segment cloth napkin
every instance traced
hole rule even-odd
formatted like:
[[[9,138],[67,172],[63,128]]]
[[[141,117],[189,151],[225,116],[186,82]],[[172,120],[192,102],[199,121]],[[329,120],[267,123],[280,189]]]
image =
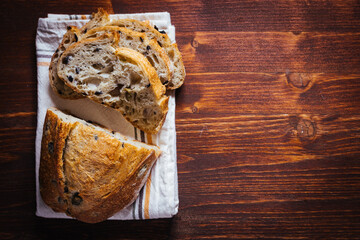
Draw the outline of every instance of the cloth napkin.
[[[40,158],[41,141],[46,110],[50,107],[56,107],[61,110],[65,110],[77,117],[95,122],[119,132],[128,137],[134,139],[144,142],[156,144],[163,152],[155,164],[149,177],[135,202],[108,219],[117,220],[168,218],[174,216],[178,211],[178,192],[176,150],[175,109],[175,97],[174,92],[170,95],[169,102],[169,110],[164,125],[157,135],[153,135],[147,134],[135,128],[123,118],[121,114],[113,110],[91,101],[87,99],[71,100],[62,99],[55,94],[52,90],[49,83],[49,66],[52,55],[58,46],[68,25],[80,27],[84,25],[89,19],[89,15],[70,15],[48,14],[48,18],[39,18],[36,39],[37,67],[38,89],[38,107],[36,141],[36,198],[37,202],[36,215],[41,217],[50,218],[71,218],[63,213],[56,213],[44,203],[40,195],[38,178]],[[122,14],[110,15],[111,19],[131,18],[141,20],[147,20],[156,25],[160,30],[164,30],[168,33],[170,40],[175,41],[175,28],[171,25],[170,14],[166,12],[160,12],[158,13]]]

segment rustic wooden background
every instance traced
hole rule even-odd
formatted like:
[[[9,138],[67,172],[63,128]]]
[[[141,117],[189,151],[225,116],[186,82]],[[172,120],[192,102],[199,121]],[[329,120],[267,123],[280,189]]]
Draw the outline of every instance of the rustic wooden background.
[[[244,0],[210,1],[100,1],[79,0],[49,1],[2,0],[0,4],[1,33],[0,42],[0,149],[0,239],[93,239],[140,238],[144,239],[253,238],[289,238],[328,239],[333,238],[360,239],[360,1],[323,0],[261,1]],[[177,126],[179,187],[180,206],[178,215],[171,219],[140,221],[111,221],[90,225],[71,220],[42,219],[35,216],[35,183],[34,150],[36,123],[37,97],[35,42],[37,19],[49,13],[89,13],[95,10],[100,6],[114,13],[130,13],[154,11],[169,11],[176,30],[177,41],[183,56],[187,72],[186,83],[177,93],[176,122]]]

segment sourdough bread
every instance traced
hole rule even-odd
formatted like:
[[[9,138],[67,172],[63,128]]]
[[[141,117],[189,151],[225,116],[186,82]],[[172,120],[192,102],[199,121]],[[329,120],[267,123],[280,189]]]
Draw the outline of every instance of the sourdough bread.
[[[60,96],[61,97],[67,99],[76,99],[83,98],[83,97],[80,93],[75,92],[69,87],[58,77],[57,72],[57,67],[58,61],[61,56],[68,47],[72,44],[78,41],[80,37],[80,31],[75,27],[69,26],[66,33],[64,35],[62,41],[52,57],[49,68],[49,75],[50,85],[54,92]]]
[[[62,112],[54,108],[50,108],[47,112],[44,124],[41,151],[41,156],[39,173],[40,193],[45,203],[57,212],[62,212],[83,222],[94,223],[103,221],[110,217],[133,202],[147,179],[154,162],[161,153],[159,148],[125,138],[121,134],[112,132],[97,125],[92,124]]]
[[[178,88],[183,84],[185,77],[185,70],[180,51],[179,51],[176,43],[172,44],[165,31],[159,31],[156,26],[152,26],[147,22],[143,22],[131,19],[124,19],[111,21],[107,12],[100,8],[97,13],[93,13],[90,21],[79,30],[76,29],[77,33],[75,39],[71,32],[75,30],[73,26],[71,31],[66,33],[62,42],[59,47],[62,51],[54,54],[49,70],[50,82],[53,89],[59,96],[68,99],[77,99],[82,97],[82,95],[72,91],[57,76],[57,62],[63,51],[72,43],[81,39],[85,33],[87,38],[89,37],[88,31],[96,32],[95,28],[100,31],[105,32],[110,29],[98,29],[105,26],[115,26],[124,27],[144,34],[149,38],[147,46],[150,46],[151,51],[141,51],[148,56],[146,56],[149,61],[156,70],[162,83],[170,90]],[[126,40],[128,46],[137,44],[136,40],[132,43]],[[136,46],[130,47],[139,51],[142,47]],[[124,35],[129,36],[130,34],[124,31]],[[69,44],[64,44],[65,40]]]
[[[154,67],[160,79],[163,84],[170,81],[171,77],[170,65],[170,61],[167,55],[164,50],[159,46],[155,40],[150,41],[146,36],[146,34],[130,30],[126,28],[122,28],[114,26],[106,26],[89,30],[86,34],[82,36],[83,39],[90,38],[98,37],[106,33],[110,33],[116,31],[119,33],[119,47],[123,47],[130,48],[144,55],[152,66]]]
[[[111,34],[105,34],[99,37],[95,38],[84,39],[70,46],[63,54],[59,60],[57,68],[57,74],[70,88],[92,100],[117,110],[122,113],[127,120],[136,127],[148,133],[157,133],[161,127],[165,119],[168,108],[168,97],[165,96],[165,88],[160,81],[155,70],[144,56],[136,51],[128,48],[118,48],[119,36],[118,31]]]
[[[144,22],[133,19],[122,19],[110,21],[107,25],[122,27],[124,27],[134,31],[141,32],[145,33],[147,37],[151,40],[155,40],[159,45],[159,46],[163,48],[167,54],[172,64],[172,76],[171,80],[167,83],[165,83],[167,89],[176,89],[180,87],[183,83],[185,78],[185,69],[180,51],[179,51],[176,43],[172,44],[171,41],[165,31],[160,31],[156,28],[150,25],[149,22]]]

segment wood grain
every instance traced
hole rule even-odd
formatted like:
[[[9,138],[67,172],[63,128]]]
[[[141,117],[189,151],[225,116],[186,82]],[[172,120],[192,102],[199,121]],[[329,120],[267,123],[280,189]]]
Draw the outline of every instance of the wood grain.
[[[312,114],[339,114],[344,113],[351,114],[356,114],[360,112],[360,74],[354,74],[343,75],[319,73],[282,73],[274,74],[243,72],[233,72],[227,73],[212,72],[208,73],[188,73],[186,83],[177,94],[177,117],[179,120],[190,117],[196,117],[198,113],[203,117],[210,116],[232,116],[242,114],[269,114],[278,113],[299,114],[303,113]]]
[[[189,73],[216,72],[245,72],[282,73],[290,72],[311,73],[359,73],[360,60],[352,56],[360,56],[360,33],[330,33],[304,32],[297,34],[290,32],[228,32],[218,31],[216,32],[201,32],[181,33],[177,34],[177,41],[184,56],[185,67]]]
[[[345,1],[332,0],[326,1],[297,0],[285,1],[260,1],[244,0],[240,1],[236,0],[218,1],[214,0],[206,1],[187,1],[183,0],[179,1],[165,0],[158,1],[154,0],[150,0],[145,3],[141,1],[136,2],[132,1],[113,1],[114,11],[122,13],[133,12],[142,12],[153,11],[155,6],[162,11],[167,11],[171,13],[173,23],[176,27],[177,31],[182,32],[207,31],[226,31],[233,32],[237,31],[250,32],[266,32],[270,31],[283,32],[349,32],[357,32],[360,27],[360,2],[355,0]]]
[[[0,239],[258,239],[359,239],[360,233],[360,2],[355,0],[344,1],[334,0],[323,1],[301,0],[252,1],[248,0],[206,1],[174,1],[170,0],[128,1],[84,1],[6,0],[0,2],[0,25],[5,31],[0,32],[0,97]],[[174,218],[143,221],[111,221],[90,225],[71,220],[43,219],[35,216],[35,143],[37,100],[35,37],[38,17],[45,17],[47,13],[88,14],[95,10],[101,6],[110,12],[121,13],[168,11],[176,28],[176,39],[183,56],[187,74],[184,86],[176,92],[176,116],[179,193],[180,202],[179,212]]]
[[[271,165],[285,162],[289,163],[300,161],[320,159],[326,157],[333,157],[345,155],[357,157],[360,153],[360,116],[352,115],[348,116],[342,115],[290,115],[286,114],[278,115],[246,115],[215,117],[199,116],[195,116],[191,118],[177,119],[179,139],[178,143],[184,147],[185,151],[177,150],[181,157],[177,160],[180,164],[184,163],[187,168],[180,170],[190,171],[192,167],[201,166],[203,161],[206,168],[206,162],[211,160],[210,169],[215,171],[227,167],[236,167],[246,165],[254,166],[267,164]]]

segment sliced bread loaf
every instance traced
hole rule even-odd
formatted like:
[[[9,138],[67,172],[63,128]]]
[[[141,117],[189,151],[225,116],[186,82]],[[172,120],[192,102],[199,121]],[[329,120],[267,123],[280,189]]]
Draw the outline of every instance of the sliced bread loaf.
[[[160,81],[155,70],[144,56],[136,51],[128,48],[118,48],[119,32],[114,32],[111,34],[105,34],[99,37],[86,39],[80,41],[72,45],[64,52],[59,61],[57,68],[58,76],[64,81],[66,85],[90,99],[120,111],[127,120],[136,127],[148,133],[157,133],[161,127],[165,119],[168,108],[168,97],[165,96],[165,88]]]
[[[172,70],[173,68],[172,76],[171,80],[165,84],[168,89],[174,89],[178,88],[183,84],[185,77],[185,69],[180,51],[179,51],[176,43],[172,44],[171,41],[165,31],[160,31],[154,27],[149,24],[149,22],[144,22],[133,19],[122,19],[118,20],[110,21],[107,25],[122,27],[124,27],[134,31],[141,32],[145,33],[147,37],[151,40],[155,40],[159,45],[161,47],[165,50],[172,64]]]
[[[115,133],[62,112],[54,108],[50,108],[47,112],[44,124],[41,151],[41,156],[39,173],[40,193],[45,203],[57,212],[62,212],[83,222],[94,223],[103,221],[110,217],[133,202],[147,179],[151,169],[157,158],[161,153],[159,148],[125,138],[119,133]]]
[[[163,84],[170,81],[171,77],[170,64],[171,64],[169,58],[163,49],[157,44],[155,40],[150,41],[146,36],[146,34],[130,30],[126,28],[122,28],[114,26],[106,26],[102,27],[96,28],[90,30],[84,35],[82,37],[83,39],[90,38],[98,37],[106,33],[110,33],[116,31],[120,34],[118,47],[124,47],[133,49],[143,54],[155,69],[160,79]]]

